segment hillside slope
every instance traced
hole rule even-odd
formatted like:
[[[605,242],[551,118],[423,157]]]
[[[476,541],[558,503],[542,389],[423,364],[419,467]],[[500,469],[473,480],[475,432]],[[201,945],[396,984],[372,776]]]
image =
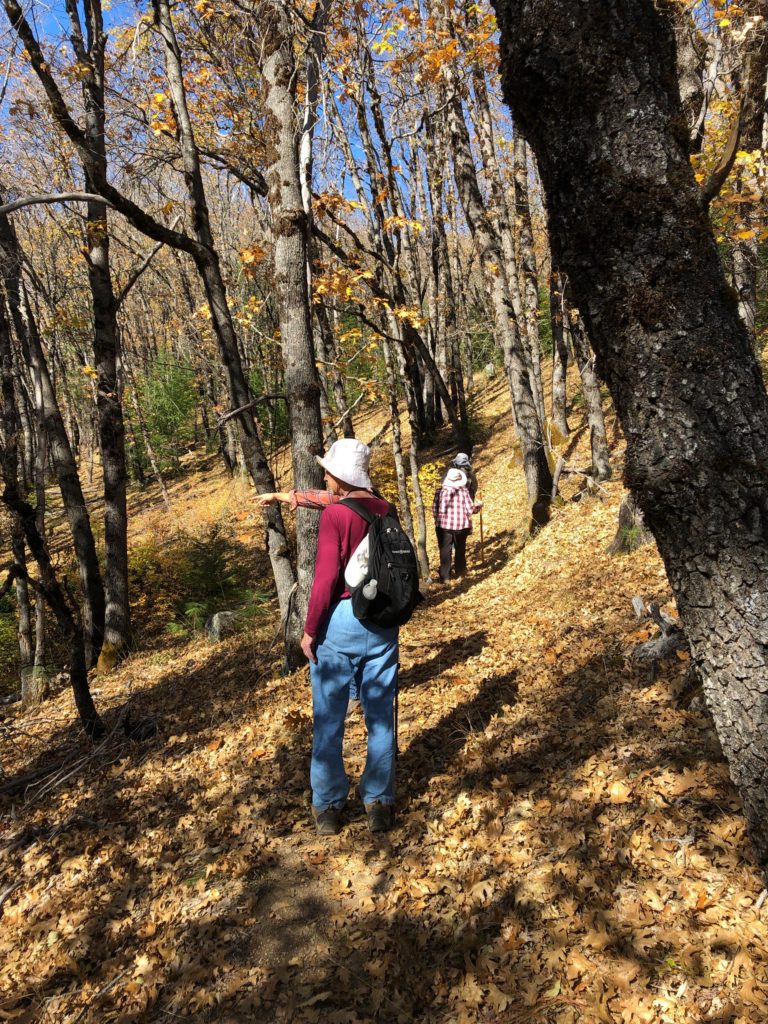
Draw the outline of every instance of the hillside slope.
[[[145,743],[130,742],[118,729],[94,750],[80,736],[67,692],[33,714],[5,713],[4,769],[8,778],[49,767],[3,815],[5,857],[0,885],[2,980],[1,1020],[60,1022],[247,1021],[344,1024],[360,1022],[576,1022],[756,1024],[768,1018],[768,931],[762,883],[747,847],[737,799],[704,714],[683,707],[685,660],[674,658],[653,677],[630,660],[632,650],[651,630],[636,622],[629,603],[634,594],[670,601],[663,568],[651,546],[621,558],[607,555],[623,487],[613,480],[594,498],[572,501],[579,479],[571,476],[550,526],[525,543],[526,501],[503,387],[488,389],[479,413],[490,439],[475,454],[486,508],[469,545],[471,571],[467,579],[427,591],[427,600],[402,635],[397,828],[386,837],[372,837],[357,806],[340,836],[321,840],[313,833],[307,803],[311,708],[307,670],[281,679],[273,612],[256,619],[247,631],[214,646],[199,636],[134,657],[95,686],[100,707],[115,728],[128,701],[132,717],[154,716],[160,733]],[[235,521],[246,545],[260,539],[248,489],[211,473],[176,485],[180,522]],[[347,740],[349,773],[354,781],[361,771],[365,741],[359,712],[351,713]],[[583,425],[568,462],[587,463]],[[157,531],[149,508],[134,543]],[[620,468],[620,449],[611,423],[615,464]]]

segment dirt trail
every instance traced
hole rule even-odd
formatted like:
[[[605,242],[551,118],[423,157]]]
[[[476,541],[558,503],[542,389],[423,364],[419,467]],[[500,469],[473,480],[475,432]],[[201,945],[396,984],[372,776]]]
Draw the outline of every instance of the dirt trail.
[[[670,599],[663,569],[652,547],[619,559],[606,554],[623,488],[611,481],[599,498],[573,502],[574,482],[548,528],[524,544],[526,505],[502,391],[481,408],[492,438],[476,454],[484,499],[484,565],[476,532],[469,545],[471,572],[466,579],[429,592],[426,603],[402,633],[398,826],[389,836],[372,837],[356,806],[339,837],[319,840],[309,821],[307,785],[311,713],[307,672],[279,678],[272,622],[213,647],[201,640],[136,657],[98,685],[100,705],[112,723],[127,700],[160,723],[160,736],[143,746],[115,737],[90,755],[79,736],[66,693],[35,716],[6,716],[5,773],[89,755],[70,776],[5,810],[3,825],[15,848],[6,854],[0,890],[21,881],[2,906],[0,953],[4,962],[0,1019],[61,1022],[144,1021],[384,1022],[689,1024],[700,1021],[756,1024],[768,1018],[768,932],[759,876],[746,844],[739,806],[705,716],[684,706],[685,661],[675,658],[652,679],[628,657],[649,631],[632,617],[631,595]],[[207,477],[195,492],[180,482],[178,498],[185,519],[243,514],[242,529],[251,529],[248,490]],[[366,742],[359,714],[352,712],[347,739],[349,775],[359,777]],[[571,460],[586,462],[584,433]]]

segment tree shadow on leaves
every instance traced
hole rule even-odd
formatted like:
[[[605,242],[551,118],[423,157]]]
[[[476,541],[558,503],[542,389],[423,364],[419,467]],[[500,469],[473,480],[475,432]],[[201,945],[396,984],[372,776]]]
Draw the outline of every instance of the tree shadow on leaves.
[[[483,683],[476,695],[453,708],[434,725],[419,732],[415,735],[398,761],[398,786],[406,805],[411,803],[426,791],[432,778],[445,772],[457,758],[471,735],[482,733],[494,715],[504,707],[516,703],[518,689],[514,671],[503,675],[491,677]],[[461,787],[463,776],[458,772],[456,785]]]
[[[445,642],[437,641],[427,644],[430,648],[439,647],[438,652],[426,660],[416,662],[408,669],[399,673],[398,682],[399,690],[411,689],[426,684],[436,676],[481,653],[487,645],[487,631],[479,630],[460,638],[453,638]],[[421,646],[402,641],[401,646],[412,650]]]
[[[239,669],[227,668],[228,651],[215,651],[195,672],[172,671],[142,699],[161,710],[178,736],[167,749],[158,741],[113,765],[78,801],[73,813],[103,825],[80,828],[40,846],[53,862],[87,852],[93,868],[83,900],[92,900],[92,918],[76,936],[78,971],[55,962],[53,944],[50,970],[38,983],[28,1005],[71,992],[86,977],[98,990],[119,979],[81,1018],[82,1024],[96,1024],[132,985],[136,1008],[120,1007],[123,1021],[139,1024],[168,1020],[183,1012],[202,1022],[305,1021],[314,1007],[320,1020],[447,1022],[474,978],[516,994],[532,984],[529,964],[507,958],[500,975],[493,956],[523,946],[525,933],[536,933],[558,972],[563,938],[551,905],[564,898],[588,910],[594,933],[578,939],[640,966],[652,978],[659,976],[667,953],[656,934],[649,938],[631,920],[623,900],[635,874],[632,823],[606,831],[605,818],[616,812],[607,795],[592,801],[580,799],[575,772],[590,758],[617,743],[616,679],[621,677],[622,655],[609,644],[572,671],[560,673],[501,745],[493,718],[520,699],[514,671],[486,678],[474,694],[413,735],[397,766],[402,819],[393,835],[377,840],[355,822],[327,846],[315,842],[303,800],[311,723],[308,708],[291,710],[270,754],[252,761],[237,790],[226,794],[233,811],[245,810],[235,830],[215,786],[226,763],[188,795],[174,794],[174,765],[207,744],[219,723],[231,730],[247,686]],[[526,802],[573,789],[567,821],[539,811],[530,838],[544,850],[531,863],[548,871],[547,889],[538,896],[527,887],[529,862],[502,883],[493,868],[495,853],[513,850]],[[701,756],[694,740],[677,738],[646,749],[642,738],[659,732],[652,707],[633,708],[630,735],[638,737],[632,770],[692,764]],[[478,820],[470,855],[436,871],[458,824],[470,818],[479,800],[494,793],[500,796],[499,814]],[[151,806],[135,804],[125,770],[151,754],[166,775]],[[344,851],[366,845],[379,863],[373,884],[355,878],[338,894],[331,886],[334,870],[344,870]],[[694,793],[672,806],[681,822],[673,857],[694,849],[711,857],[715,840],[684,828]],[[165,923],[152,918],[164,900],[156,872],[165,863],[176,892],[183,886],[184,914]],[[166,847],[139,861],[129,848],[139,834],[157,829],[171,834]],[[324,864],[321,897],[307,885],[307,859]],[[229,880],[226,859],[236,847],[248,867]],[[715,803],[696,809],[709,821],[723,812]],[[410,856],[424,865],[412,875],[404,869]],[[479,632],[466,639],[480,651],[486,636]],[[421,668],[430,672],[446,668],[434,657]],[[45,915],[27,928],[31,945]],[[525,734],[530,740],[522,751],[514,741]],[[190,1002],[193,986],[200,988],[199,1001]],[[637,815],[641,825],[648,810],[639,805]]]
[[[514,529],[500,531],[484,542],[483,552],[481,556],[479,537],[467,550],[468,571],[464,576],[452,579],[448,584],[433,582],[428,589],[427,602],[429,607],[439,606],[445,601],[466,593],[479,584],[487,579],[508,562],[511,556],[510,548],[518,534]]]

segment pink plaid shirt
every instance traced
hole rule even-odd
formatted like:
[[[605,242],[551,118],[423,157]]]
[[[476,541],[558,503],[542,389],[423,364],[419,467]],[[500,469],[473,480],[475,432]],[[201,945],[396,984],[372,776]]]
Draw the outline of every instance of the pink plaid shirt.
[[[448,531],[457,531],[471,528],[471,519],[474,509],[474,504],[467,487],[454,488],[442,487],[435,494],[432,511],[437,526]]]

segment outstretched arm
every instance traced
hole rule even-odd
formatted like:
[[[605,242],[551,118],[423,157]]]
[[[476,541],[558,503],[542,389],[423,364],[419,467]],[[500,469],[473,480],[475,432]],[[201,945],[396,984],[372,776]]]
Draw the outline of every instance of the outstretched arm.
[[[325,490],[318,489],[298,490],[293,489],[288,492],[274,492],[266,493],[256,496],[261,508],[266,507],[278,501],[289,505],[292,512],[298,507],[317,509],[322,509],[329,505],[340,502],[341,498]]]
[[[257,500],[259,507],[264,508],[269,506],[278,502],[286,503],[290,503],[290,494],[287,492],[268,492],[257,495]]]

